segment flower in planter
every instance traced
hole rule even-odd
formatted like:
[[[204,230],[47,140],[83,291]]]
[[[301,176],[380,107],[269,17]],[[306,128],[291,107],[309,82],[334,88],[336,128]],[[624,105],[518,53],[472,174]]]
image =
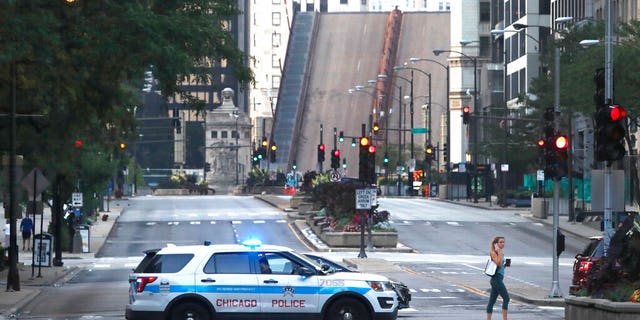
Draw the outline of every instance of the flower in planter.
[[[637,303],[640,302],[640,289],[638,289],[633,292],[630,297],[630,301],[633,302]]]

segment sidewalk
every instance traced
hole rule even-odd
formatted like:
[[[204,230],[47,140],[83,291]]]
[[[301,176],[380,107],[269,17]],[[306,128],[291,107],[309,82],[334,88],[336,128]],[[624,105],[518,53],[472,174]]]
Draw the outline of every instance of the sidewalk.
[[[308,242],[314,246],[317,251],[336,251],[335,248],[328,248],[307,226],[303,216],[289,206],[289,198],[277,195],[257,195],[255,197],[285,211],[290,218],[296,220],[293,224],[297,231],[306,238]],[[509,285],[509,293],[512,298],[519,301],[540,306],[555,306],[560,307],[564,306],[564,297],[549,297],[550,289],[522,283],[514,283]],[[531,220],[553,226],[553,215],[541,220],[532,215],[529,208],[501,207],[482,201],[476,203],[464,201],[450,201],[438,199],[433,199],[439,201],[445,201],[460,205],[469,206],[490,210],[511,211],[515,214]],[[358,270],[375,273],[382,273],[398,269],[394,264],[383,259],[375,258],[359,259],[344,259],[345,263]],[[559,216],[558,228],[563,233],[586,239],[594,235],[602,234],[600,230],[579,222],[569,222],[567,216]],[[465,288],[469,291],[488,296],[488,280],[479,276],[477,280],[465,283]],[[400,246],[395,251],[402,252],[407,252],[407,248]],[[359,249],[350,248],[351,252]]]
[[[62,252],[62,258],[63,266],[57,267],[32,267],[32,251],[22,251],[22,237],[18,234],[17,241],[20,250],[18,255],[19,267],[20,291],[6,291],[7,285],[8,269],[3,270],[0,274],[0,320],[12,318],[12,315],[38,295],[41,291],[41,287],[49,286],[69,280],[80,270],[80,266],[85,263],[90,263],[89,259],[94,258],[96,253],[101,249],[114,223],[119,218],[121,211],[129,204],[126,199],[109,201],[109,212],[100,212],[100,215],[108,214],[107,220],[103,221],[99,218],[90,228],[90,253],[74,253]],[[51,220],[51,212],[49,208],[45,208],[42,218],[43,229],[46,231]],[[35,234],[41,233],[40,222],[41,217],[37,215],[35,223]],[[52,260],[56,253],[52,250]]]

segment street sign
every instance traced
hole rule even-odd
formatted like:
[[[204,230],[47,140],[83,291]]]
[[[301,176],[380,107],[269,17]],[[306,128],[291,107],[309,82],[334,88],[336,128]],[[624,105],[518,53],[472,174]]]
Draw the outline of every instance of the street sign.
[[[372,200],[371,193],[370,193],[372,189],[356,189],[356,210],[367,210],[371,209],[371,198]]]
[[[333,169],[330,174],[330,179],[332,182],[336,182],[341,180],[341,176],[339,172],[335,169]]]
[[[77,193],[72,193],[72,206],[77,207],[82,207],[83,205],[83,197],[82,193],[76,192]]]
[[[28,192],[30,200],[32,199],[34,194],[35,194],[37,198],[36,200],[40,200],[40,195],[50,184],[50,183],[38,168],[34,168],[21,180],[21,184],[26,191]]]
[[[544,181],[544,170],[537,170],[537,181]]]
[[[427,130],[429,129],[420,127],[418,128],[412,128],[411,130],[412,134],[425,134],[429,131]]]

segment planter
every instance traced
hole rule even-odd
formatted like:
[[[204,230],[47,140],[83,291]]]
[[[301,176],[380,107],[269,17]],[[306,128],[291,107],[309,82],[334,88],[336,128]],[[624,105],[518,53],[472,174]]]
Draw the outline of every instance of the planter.
[[[304,214],[308,214],[309,212],[313,211],[314,207],[314,204],[310,202],[300,202],[298,205],[298,213],[304,215]]]
[[[330,247],[353,247],[357,248],[360,247],[361,236],[361,232],[322,232],[317,235]],[[373,246],[376,247],[388,248],[397,246],[398,236],[397,232],[372,232],[372,238]],[[365,231],[365,243],[368,243],[368,239],[369,235]]]
[[[309,200],[309,197],[304,195],[293,195],[290,200],[290,207],[294,209],[297,209],[301,203],[306,201]]]
[[[587,297],[580,297],[568,296],[565,300],[565,320],[634,320],[640,318],[640,303],[626,302],[614,302],[603,299],[595,299]]]

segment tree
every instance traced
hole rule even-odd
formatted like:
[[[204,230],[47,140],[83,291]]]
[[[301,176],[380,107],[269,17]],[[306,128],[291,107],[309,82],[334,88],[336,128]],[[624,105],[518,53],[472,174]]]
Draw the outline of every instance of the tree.
[[[54,219],[59,224],[62,208],[61,203],[67,200],[79,181],[90,190],[102,189],[111,172],[126,165],[126,158],[117,153],[116,142],[125,141],[135,133],[133,106],[140,105],[140,96],[145,71],[152,70],[163,96],[180,95],[193,106],[200,107],[205,105],[196,98],[178,89],[181,82],[189,78],[200,83],[210,82],[209,65],[223,61],[230,66],[240,82],[252,81],[252,73],[244,63],[246,59],[228,30],[228,22],[240,13],[233,0],[139,1],[52,1],[46,0],[14,1],[0,3],[0,76],[0,113],[1,141],[8,141],[7,117],[12,101],[16,102],[17,114],[40,115],[19,118],[17,153],[24,155],[26,167],[42,167],[53,181]],[[83,146],[80,150],[73,144],[76,139],[83,139]],[[8,282],[15,284],[19,279],[10,272]],[[56,263],[60,263],[60,246],[56,245]],[[13,85],[16,89],[14,101],[10,89]]]

